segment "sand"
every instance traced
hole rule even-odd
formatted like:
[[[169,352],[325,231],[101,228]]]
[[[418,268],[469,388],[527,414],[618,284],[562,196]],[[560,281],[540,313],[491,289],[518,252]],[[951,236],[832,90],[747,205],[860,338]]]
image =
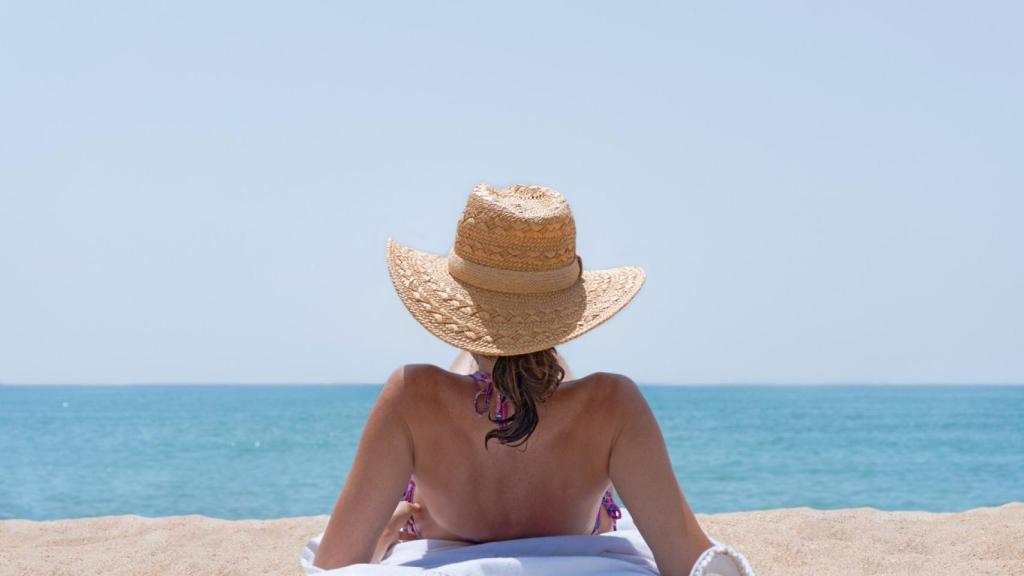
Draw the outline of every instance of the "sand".
[[[992,508],[980,508],[960,513],[886,512],[870,509],[821,511],[804,508],[698,516],[710,535],[745,552],[759,576],[784,575],[1024,575],[1024,502]],[[297,556],[307,539],[321,531],[327,522],[326,516],[265,520],[228,521],[192,515],[160,518],[117,516],[42,522],[21,520],[0,521],[0,576],[30,575],[140,575],[144,574],[247,575],[255,574],[302,575]]]

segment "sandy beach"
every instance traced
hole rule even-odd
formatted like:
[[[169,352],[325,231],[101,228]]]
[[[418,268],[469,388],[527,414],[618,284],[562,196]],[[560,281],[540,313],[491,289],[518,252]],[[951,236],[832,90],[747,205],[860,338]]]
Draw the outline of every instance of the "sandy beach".
[[[827,511],[804,508],[698,516],[711,535],[744,551],[759,575],[924,575],[935,576],[959,574],[1024,575],[1024,502],[989,508],[981,508],[959,513],[887,512],[867,508]],[[0,521],[0,576],[43,575],[77,575],[201,574],[205,575],[302,574],[297,557],[307,539],[323,530],[327,516],[263,520],[230,521],[194,515],[157,518],[117,516],[43,522],[20,520]]]

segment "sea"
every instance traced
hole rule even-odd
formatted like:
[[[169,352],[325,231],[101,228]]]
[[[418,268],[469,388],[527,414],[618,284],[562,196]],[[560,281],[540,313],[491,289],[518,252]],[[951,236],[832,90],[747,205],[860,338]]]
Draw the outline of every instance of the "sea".
[[[0,518],[51,519],[127,514],[150,516],[197,514],[228,519],[269,518],[329,514],[350,467],[363,424],[381,387],[369,385],[0,386]],[[951,512],[1024,500],[1024,386],[649,386],[640,386],[661,425],[676,475],[694,511],[708,513],[799,507],[826,509],[860,507]]]

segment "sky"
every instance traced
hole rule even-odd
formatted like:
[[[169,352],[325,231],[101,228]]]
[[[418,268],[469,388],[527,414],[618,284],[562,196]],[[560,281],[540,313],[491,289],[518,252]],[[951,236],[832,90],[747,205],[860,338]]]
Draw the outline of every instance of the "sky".
[[[41,2],[0,3],[0,383],[378,383],[403,363],[450,364],[457,352],[416,324],[392,289],[384,258],[387,238],[438,254],[448,253],[460,212],[474,185],[540,184],[562,192],[578,222],[577,250],[589,269],[638,264],[648,280],[634,301],[603,326],[559,348],[576,374],[616,371],[644,383],[1024,383],[1024,78],[1020,73],[1024,8],[1017,2],[629,2],[361,2]]]

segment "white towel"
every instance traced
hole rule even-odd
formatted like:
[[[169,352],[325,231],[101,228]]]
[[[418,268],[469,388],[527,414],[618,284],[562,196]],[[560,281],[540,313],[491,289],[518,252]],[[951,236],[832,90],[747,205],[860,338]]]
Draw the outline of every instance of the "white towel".
[[[622,507],[622,519],[618,520],[618,530],[598,535],[539,537],[475,544],[433,539],[423,539],[398,542],[381,564],[359,564],[326,571],[312,564],[323,533],[308,541],[302,552],[300,562],[307,575],[334,576],[606,576],[632,575],[649,576],[658,574],[653,554],[635,526],[627,510]],[[755,576],[742,554],[715,541],[715,546],[704,552],[691,571],[691,576]]]

